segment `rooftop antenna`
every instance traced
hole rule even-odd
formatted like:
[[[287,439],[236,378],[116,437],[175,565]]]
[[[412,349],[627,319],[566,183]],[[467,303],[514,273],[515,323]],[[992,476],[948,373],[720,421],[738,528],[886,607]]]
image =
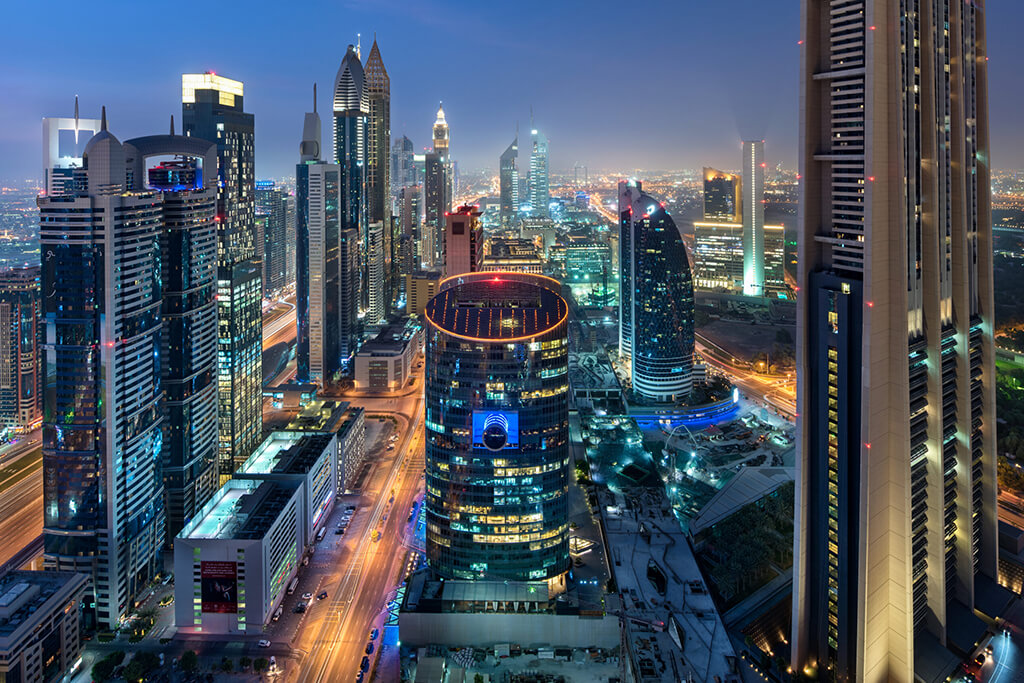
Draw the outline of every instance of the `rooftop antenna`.
[[[313,88],[313,113],[317,113],[317,85],[314,81]]]
[[[101,131],[107,131],[107,120],[106,116],[105,105],[101,107]]]
[[[75,141],[77,146],[78,142],[79,124],[79,101],[78,96],[76,93],[75,98],[74,114],[75,124],[74,131],[75,129]]]
[[[170,119],[170,135],[173,136],[175,135],[174,120],[174,116],[175,115],[171,114]]]
[[[357,41],[356,50],[357,58],[361,59],[361,33],[357,33]]]

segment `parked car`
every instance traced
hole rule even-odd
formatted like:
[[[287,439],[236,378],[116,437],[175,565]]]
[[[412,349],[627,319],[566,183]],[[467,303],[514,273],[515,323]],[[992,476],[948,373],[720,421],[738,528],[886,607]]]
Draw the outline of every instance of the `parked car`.
[[[271,646],[271,642],[268,640],[263,639],[259,640],[258,645],[261,648],[268,648]]]
[[[379,634],[379,629],[375,628],[370,632],[370,640],[372,641],[376,640]]]
[[[310,600],[313,596],[312,592],[307,592],[302,594],[302,598],[305,600]]]
[[[369,660],[367,656],[364,656],[361,661],[360,670],[366,672],[369,668]]]
[[[366,655],[370,655],[373,653],[374,649],[374,644],[372,641],[368,643],[365,649],[365,653]]]
[[[317,599],[320,600],[327,599],[328,595],[327,591],[322,591],[321,593],[317,595]]]

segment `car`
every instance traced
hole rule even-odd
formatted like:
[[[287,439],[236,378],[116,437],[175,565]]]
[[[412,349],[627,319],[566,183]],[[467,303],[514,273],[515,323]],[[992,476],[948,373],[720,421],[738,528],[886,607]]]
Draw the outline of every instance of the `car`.
[[[395,446],[393,445],[389,445],[387,448],[388,451],[393,451],[395,448]]]
[[[986,661],[986,657],[984,653],[982,653],[976,656],[974,661],[980,666],[984,665],[985,661]]]
[[[986,646],[985,650],[989,655],[993,654],[994,650],[994,646],[990,643]]]
[[[370,632],[370,640],[372,641],[376,640],[379,635],[379,629],[375,628]]]
[[[328,597],[328,595],[327,591],[323,591],[317,595],[317,600],[322,600]]]
[[[370,655],[373,653],[374,649],[374,644],[372,641],[368,643],[365,649],[365,653],[366,655]]]
[[[271,642],[268,640],[263,639],[259,640],[258,645],[261,648],[268,648],[271,646]]]
[[[357,674],[356,679],[356,683],[362,683],[364,679],[364,672],[360,670]]]
[[[366,672],[369,668],[369,660],[367,656],[364,656],[361,661],[360,670]]]
[[[305,613],[307,606],[307,602],[301,601],[295,605],[294,610],[295,613]]]
[[[302,594],[302,598],[305,600],[310,600],[313,596],[312,592],[307,592]]]
[[[334,533],[336,534],[334,535],[341,535],[344,533],[344,529],[342,528],[337,528]]]

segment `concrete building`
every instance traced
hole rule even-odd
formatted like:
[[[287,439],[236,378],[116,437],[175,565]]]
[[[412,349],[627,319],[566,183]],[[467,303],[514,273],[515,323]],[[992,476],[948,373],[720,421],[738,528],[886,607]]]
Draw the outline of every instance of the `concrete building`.
[[[348,402],[313,400],[303,407],[295,418],[287,426],[287,431],[305,431],[328,432],[336,435],[337,441],[338,464],[337,468],[338,480],[337,489],[339,493],[350,489],[364,462],[365,456],[365,410],[360,407],[351,407]]]
[[[406,275],[407,314],[412,315],[423,316],[427,303],[437,294],[441,277],[440,272],[420,270]]]
[[[531,240],[519,238],[507,238],[493,237],[486,241],[485,252],[480,269],[482,271],[501,271],[543,274],[545,263],[538,253],[535,243]]]
[[[334,505],[337,496],[338,466],[339,451],[337,439],[334,434],[303,431],[276,431],[270,434],[236,473],[236,478],[261,479],[273,481],[298,481],[302,486],[302,501],[304,540],[307,545],[313,542],[318,531],[322,528]]]
[[[480,219],[481,213],[476,206],[463,206],[445,216],[444,243],[444,277],[480,271],[483,259],[483,231]]]
[[[743,142],[743,172],[745,177],[744,188],[745,194],[743,216],[743,293],[747,295],[761,296],[764,292],[764,276],[765,272],[764,253],[764,185],[765,179],[764,140]]]
[[[368,227],[368,242],[366,270],[369,289],[368,296],[368,306],[365,313],[365,320],[368,325],[378,324],[385,319],[389,308],[388,301],[388,269],[390,265],[386,253],[389,248],[390,240],[387,236],[391,230],[386,230],[384,222],[373,222]]]
[[[743,286],[745,252],[742,223],[702,221],[694,223],[694,286],[700,289],[713,290],[725,290],[738,293],[744,291]],[[785,279],[784,227],[780,225],[763,225],[763,247],[764,285],[755,296],[769,296],[788,291]]]
[[[0,433],[23,433],[36,427],[42,419],[42,364],[43,344],[42,305],[40,288],[41,271],[39,266],[8,269],[0,272]]]
[[[420,325],[407,320],[404,324],[397,324],[386,327],[373,339],[365,342],[355,357],[355,389],[365,391],[394,391],[404,387],[409,377],[417,355],[422,350],[423,338],[422,329]]]
[[[998,560],[991,194],[990,185],[985,2],[939,2],[908,6],[895,0],[803,1],[801,14],[800,195],[797,321],[797,466],[792,653],[793,666],[828,681],[945,681],[983,635],[1005,601],[1004,589],[996,585]]]
[[[11,571],[0,576],[0,680],[10,683],[53,683],[63,680],[80,661],[82,632],[81,617],[81,606],[88,588],[89,578],[86,574],[70,572]]]
[[[174,542],[175,598],[175,623],[180,634],[263,634],[263,629],[285,596],[287,585],[296,574],[304,547],[303,486],[297,481],[237,478],[229,480],[184,528]]]

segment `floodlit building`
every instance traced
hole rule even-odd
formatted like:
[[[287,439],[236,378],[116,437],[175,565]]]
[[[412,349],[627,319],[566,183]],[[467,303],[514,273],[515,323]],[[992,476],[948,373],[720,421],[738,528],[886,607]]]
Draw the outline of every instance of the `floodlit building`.
[[[714,222],[741,223],[743,214],[742,181],[741,176],[720,171],[716,169],[706,167],[702,170],[704,174],[703,193],[703,217],[705,221]]]
[[[568,305],[559,293],[560,284],[546,277],[514,273],[465,274],[447,279],[426,308],[426,470],[427,558],[432,569],[444,578],[503,581],[558,580],[569,569],[568,488]]]
[[[525,273],[544,274],[545,261],[541,259],[535,244],[530,240],[518,238],[506,238],[492,237],[487,242],[480,270],[487,271],[521,272]]]
[[[550,196],[549,181],[548,140],[538,129],[531,129],[532,149],[530,160],[529,189],[529,202],[531,209],[531,217],[548,218]]]
[[[304,547],[303,488],[299,481],[235,478],[226,482],[200,512],[181,531],[174,544],[175,601],[174,605],[175,623],[179,633],[212,635],[246,634],[259,635],[285,597],[288,584],[295,576]]]
[[[102,122],[98,119],[79,118],[78,99],[76,95],[74,117],[43,117],[43,149],[44,189],[47,195],[65,194],[74,192],[74,171],[82,168],[82,154],[91,137],[100,131]]]
[[[413,364],[422,347],[422,327],[408,319],[405,323],[387,326],[373,339],[364,343],[355,357],[355,389],[367,391],[393,391],[404,387],[410,376]]]
[[[743,243],[744,265],[743,292],[747,295],[760,296],[764,294],[765,273],[764,198],[765,167],[764,156],[764,140],[743,142],[743,171],[746,178],[743,217]]]
[[[417,271],[406,276],[407,312],[411,315],[423,316],[427,303],[438,293],[441,276],[440,272],[434,271]]]
[[[997,581],[996,436],[991,205],[984,1],[901,4],[893,0],[803,1],[802,10],[800,149],[801,190],[799,232],[797,354],[797,477],[792,650],[792,665],[826,681],[946,681],[988,628],[1009,598]]]

